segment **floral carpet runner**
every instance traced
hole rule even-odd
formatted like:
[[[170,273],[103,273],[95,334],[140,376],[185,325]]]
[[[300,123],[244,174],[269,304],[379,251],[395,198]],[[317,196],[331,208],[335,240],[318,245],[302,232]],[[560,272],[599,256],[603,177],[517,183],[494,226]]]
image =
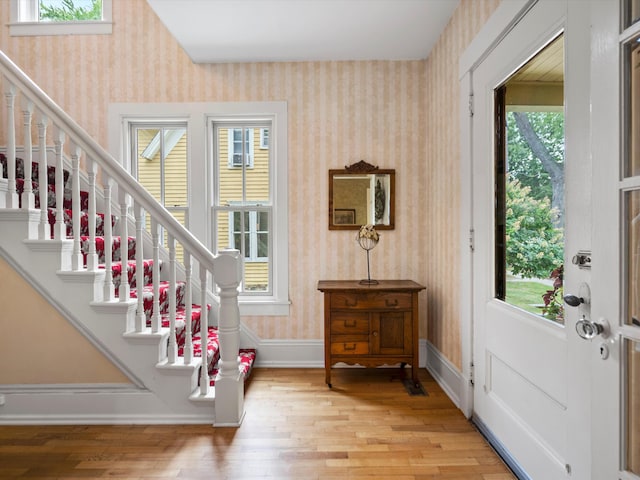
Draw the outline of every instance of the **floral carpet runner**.
[[[177,282],[175,295],[177,308],[175,326],[179,357],[183,356],[187,322],[185,304],[185,282]],[[152,281],[154,259],[143,259],[143,272],[144,284],[142,288],[143,301],[147,327],[151,327],[154,298]],[[209,326],[206,341],[206,362],[212,387],[215,383],[220,355],[217,327]],[[126,281],[130,284],[130,298],[137,298],[140,289],[136,283],[136,237],[127,237],[129,259],[126,263]],[[83,191],[81,195],[81,213],[80,222],[81,248],[85,266],[89,249],[88,193]],[[120,256],[121,236],[113,236],[111,245],[112,253],[112,274],[116,297],[123,279],[123,263]],[[191,328],[194,357],[202,357],[202,337],[200,330],[201,306],[192,304],[191,317]],[[47,197],[48,218],[52,233],[56,220],[55,167],[49,165],[47,173],[48,180]],[[67,235],[72,237],[71,182],[69,172],[64,170],[64,221],[67,228]],[[169,281],[161,281],[159,287],[159,300],[162,328],[170,328],[169,312]],[[104,230],[104,214],[96,213],[96,252],[98,256],[99,268],[104,268],[105,255]],[[256,349],[239,349],[239,371],[245,374],[245,379],[249,378],[256,356]],[[20,201],[24,186],[24,164],[22,159],[16,159],[16,188]],[[40,208],[38,176],[38,162],[32,162],[32,186],[35,197],[35,208]],[[5,155],[0,152],[0,163],[4,178],[7,178],[7,160]],[[118,219],[113,215],[110,221],[114,227]],[[208,310],[212,307],[207,305]]]

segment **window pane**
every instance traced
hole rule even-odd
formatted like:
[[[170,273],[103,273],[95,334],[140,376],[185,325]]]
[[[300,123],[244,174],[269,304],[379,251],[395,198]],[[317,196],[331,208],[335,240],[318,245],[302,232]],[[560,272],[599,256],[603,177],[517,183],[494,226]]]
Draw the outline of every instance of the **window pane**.
[[[625,339],[626,370],[625,374],[626,386],[626,436],[625,449],[626,453],[625,458],[626,462],[625,469],[637,475],[640,475],[640,343],[636,341]]]
[[[640,326],[640,191],[625,192],[626,224],[626,261],[622,264],[627,266],[626,279],[626,286],[627,290],[626,299],[626,308],[625,323],[631,325]]]
[[[496,90],[496,124],[500,134],[496,154],[496,297],[531,313],[562,323],[563,319],[564,205],[564,146],[563,69],[564,61],[563,36],[554,40],[532,59],[511,76],[505,84]]]
[[[39,0],[39,21],[89,21],[102,20],[102,0],[74,0],[71,2],[63,0]]]
[[[251,167],[245,171],[246,179],[246,201],[253,203],[265,203],[269,202],[270,195],[269,184],[270,149],[260,148],[260,129],[257,128],[248,130],[251,135],[250,140],[252,144],[253,158],[253,163]]]
[[[625,46],[625,77],[627,78],[625,107],[628,126],[628,136],[626,139],[627,146],[624,172],[626,177],[640,175],[640,134],[638,130],[640,126],[640,38],[636,38],[635,40]]]
[[[237,130],[241,135],[241,130],[237,129],[232,129],[220,128],[217,135],[218,155],[217,153],[218,167],[218,191],[220,205],[228,205],[232,202],[243,201],[243,169],[234,167],[236,164],[241,166],[241,158],[235,158],[235,142],[233,142]],[[231,150],[231,160],[230,157],[230,148]]]
[[[162,188],[162,165],[160,149],[160,141],[161,129],[154,128],[144,129],[136,129],[137,151],[138,151],[137,166],[137,173],[134,172],[139,182],[161,203],[163,203]]]
[[[626,28],[637,22],[640,18],[640,0],[624,0],[624,24],[625,28]]]
[[[164,203],[166,207],[188,206],[187,149],[187,137],[185,129],[163,129],[162,146],[161,150],[164,162],[164,185],[165,189],[164,198]]]

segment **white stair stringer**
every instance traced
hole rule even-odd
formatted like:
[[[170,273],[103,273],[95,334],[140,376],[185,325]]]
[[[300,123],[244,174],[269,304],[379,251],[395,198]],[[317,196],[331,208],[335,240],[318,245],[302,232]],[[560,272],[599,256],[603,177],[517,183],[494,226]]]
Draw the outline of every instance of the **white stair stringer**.
[[[113,424],[124,423],[214,423],[214,387],[210,387],[208,396],[198,395],[198,373],[201,359],[197,358],[189,365],[178,363],[169,366],[166,362],[166,345],[169,331],[133,333],[130,328],[134,323],[136,300],[107,302],[102,302],[104,270],[72,272],[68,270],[71,260],[72,241],[36,240],[40,210],[0,209],[0,228],[3,240],[0,246],[0,253],[16,270],[99,350],[128,377],[131,383],[123,386],[100,385],[80,388],[73,385],[39,385],[38,390],[17,386],[3,386],[1,393],[5,395],[5,403],[0,410],[0,424],[95,423]]]

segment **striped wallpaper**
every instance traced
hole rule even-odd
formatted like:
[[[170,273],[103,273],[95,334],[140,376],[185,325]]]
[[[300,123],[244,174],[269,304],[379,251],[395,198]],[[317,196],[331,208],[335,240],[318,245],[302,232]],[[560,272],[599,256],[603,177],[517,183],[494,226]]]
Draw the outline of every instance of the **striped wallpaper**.
[[[192,63],[144,0],[113,0],[114,33],[108,36],[14,37],[8,36],[9,0],[0,0],[0,48],[101,144],[107,147],[107,111],[109,103],[136,102],[284,101],[288,102],[290,287],[291,313],[288,317],[244,317],[245,324],[263,339],[321,339],[323,335],[323,301],[316,287],[319,279],[357,279],[366,277],[366,255],[355,242],[355,232],[327,230],[327,171],[362,160],[382,168],[396,168],[396,229],[382,232],[380,244],[371,252],[372,278],[409,278],[428,286],[421,294],[421,338],[426,337],[459,368],[460,352],[458,299],[459,265],[459,155],[458,58],[500,1],[496,0],[462,0],[427,61],[312,62],[197,65]]]

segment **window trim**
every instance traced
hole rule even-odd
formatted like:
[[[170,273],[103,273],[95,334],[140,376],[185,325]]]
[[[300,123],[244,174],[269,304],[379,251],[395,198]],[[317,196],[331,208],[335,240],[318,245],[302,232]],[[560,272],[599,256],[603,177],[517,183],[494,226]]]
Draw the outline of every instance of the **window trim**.
[[[108,139],[109,151],[115,158],[122,159],[123,166],[129,168],[130,154],[127,150],[128,140],[128,122],[135,121],[159,122],[167,119],[188,121],[190,166],[189,174],[190,184],[190,214],[191,218],[206,218],[206,222],[190,222],[191,232],[205,245],[213,245],[212,234],[212,206],[214,192],[211,183],[213,172],[206,160],[213,154],[215,146],[207,133],[211,123],[232,120],[261,119],[271,121],[271,151],[273,166],[271,173],[272,204],[274,213],[271,219],[271,245],[273,266],[271,295],[239,295],[240,315],[279,316],[288,316],[290,312],[289,287],[288,216],[288,122],[286,101],[268,101],[264,102],[162,103],[111,103],[108,108]],[[203,200],[197,204],[194,199]]]
[[[10,0],[10,15],[9,30],[10,36],[88,35],[95,34],[112,34],[113,25],[112,6],[112,0],[102,0],[102,20],[98,21],[43,22],[39,21],[37,17],[38,11],[38,0]]]

